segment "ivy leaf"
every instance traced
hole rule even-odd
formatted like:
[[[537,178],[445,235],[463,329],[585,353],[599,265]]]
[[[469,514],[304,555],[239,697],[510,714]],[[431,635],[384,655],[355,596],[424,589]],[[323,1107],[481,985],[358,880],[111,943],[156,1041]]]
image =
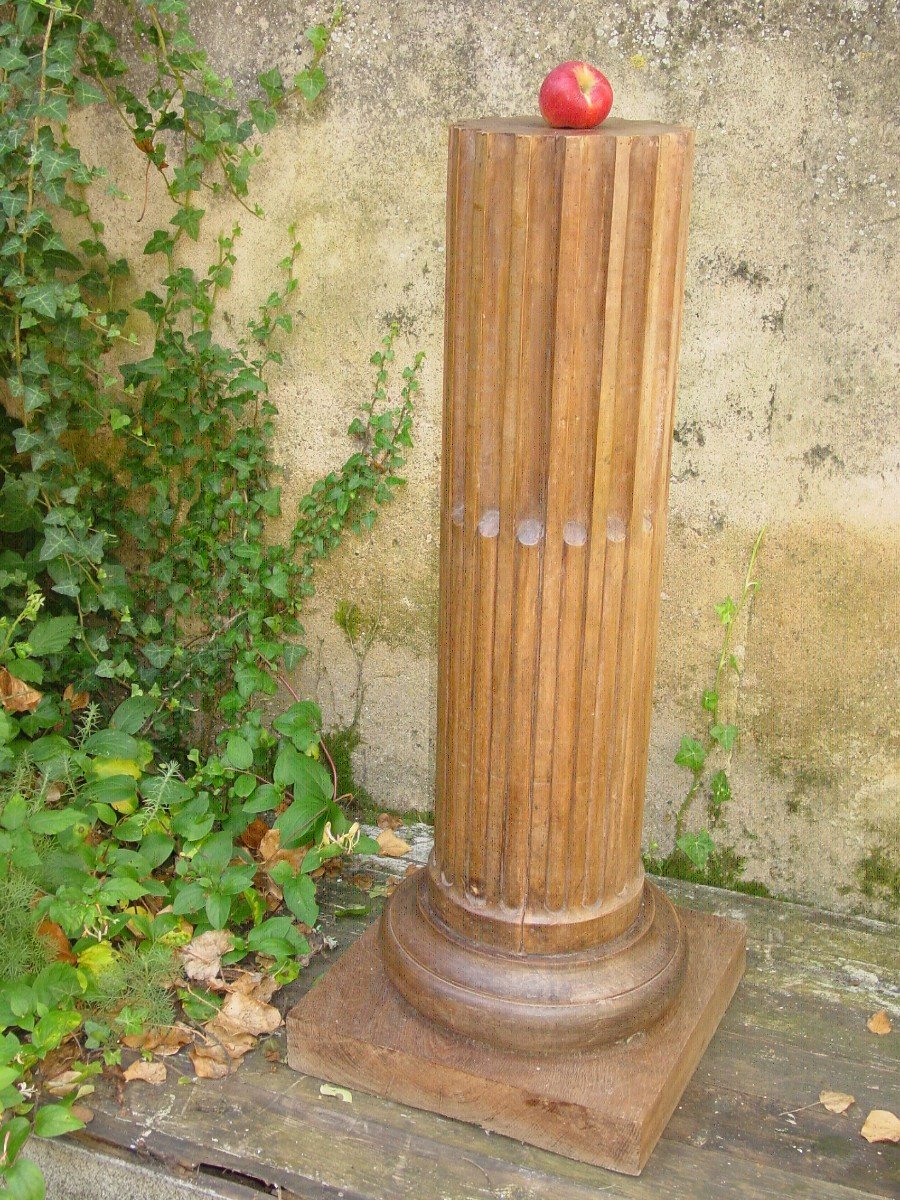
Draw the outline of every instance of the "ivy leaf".
[[[711,807],[714,813],[718,814],[726,803],[731,799],[732,793],[729,780],[724,770],[719,770],[714,773],[710,780],[710,797]]]
[[[50,561],[62,555],[77,550],[74,540],[66,530],[58,526],[45,526],[45,536],[39,554],[40,562]]]
[[[717,723],[712,726],[710,730],[710,735],[724,750],[728,751],[733,747],[739,731],[737,726],[730,724],[721,725]]]
[[[715,845],[708,831],[704,829],[696,833],[689,833],[677,839],[677,846],[700,871],[705,870],[710,857],[715,849]]]
[[[7,46],[0,48],[0,69],[4,70],[8,72],[23,69],[28,67],[29,60],[21,51],[18,47]],[[11,27],[7,25],[7,30]]]
[[[278,119],[274,109],[261,100],[250,100],[249,107],[250,113],[259,132],[265,134],[275,127]]]
[[[201,219],[206,211],[189,205],[184,205],[171,219],[171,223],[182,229],[192,240],[197,241],[199,237]]]
[[[722,602],[716,604],[715,609],[723,625],[727,626],[732,623],[736,610],[736,604],[730,596],[725,598]]]
[[[294,82],[296,87],[308,102],[313,102],[321,93],[327,85],[327,79],[321,67],[314,67],[301,72],[296,76]]]
[[[104,98],[103,92],[89,81],[79,76],[75,80],[73,86],[73,93],[76,103],[82,106],[103,102]]]
[[[703,691],[701,703],[704,710],[715,713],[719,699],[718,693],[714,690],[707,689]]]
[[[320,54],[326,50],[330,39],[330,31],[327,26],[319,24],[306,29],[304,36],[316,52]]]
[[[274,102],[280,99],[284,94],[284,87],[283,78],[278,68],[274,68],[258,76],[258,81],[260,86],[265,92],[270,101]]]
[[[313,746],[318,744],[322,721],[321,711],[318,705],[311,701],[302,701],[293,704],[282,714],[273,721],[273,729],[290,739],[299,751],[304,754]]]
[[[674,762],[678,765],[685,766],[695,774],[699,774],[703,769],[707,755],[704,746],[698,740],[683,735],[679,748],[674,757]]]
[[[146,244],[143,251],[144,255],[152,255],[158,253],[170,254],[174,247],[174,241],[171,235],[165,230],[159,229],[154,232],[149,240]]]
[[[46,95],[43,102],[38,110],[39,114],[49,120],[61,123],[66,121],[68,114],[68,104],[65,96],[57,93],[51,93]]]
[[[51,319],[55,317],[57,313],[60,291],[57,284],[45,283],[22,289],[21,298],[23,307],[41,316]]]

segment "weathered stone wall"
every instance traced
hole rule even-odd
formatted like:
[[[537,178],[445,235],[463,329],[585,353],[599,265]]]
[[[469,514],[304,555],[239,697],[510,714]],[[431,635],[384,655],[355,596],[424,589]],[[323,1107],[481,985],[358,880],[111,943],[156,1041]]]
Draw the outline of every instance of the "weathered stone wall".
[[[343,431],[370,382],[369,353],[391,317],[400,322],[406,349],[428,353],[407,490],[368,538],[349,545],[323,572],[309,622],[316,646],[304,683],[316,686],[333,722],[346,722],[352,712],[357,665],[331,614],[341,598],[379,616],[379,634],[365,662],[357,776],[381,804],[422,808],[431,804],[434,743],[437,506],[444,255],[445,126],[455,118],[535,111],[537,87],[548,69],[566,58],[584,56],[610,75],[619,116],[681,121],[698,127],[698,145],[648,802],[647,838],[667,849],[672,837],[671,811],[689,779],[671,760],[681,735],[701,730],[699,695],[710,684],[720,638],[713,603],[739,589],[755,534],[769,526],[757,572],[763,583],[735,639],[744,674],[728,708],[743,734],[729,764],[734,789],[725,835],[747,859],[746,873],[781,893],[834,906],[877,908],[859,889],[856,865],[875,849],[896,854],[900,839],[895,734],[898,614],[895,273],[896,37],[887,2],[680,1],[675,3],[501,0],[353,0],[328,60],[333,85],[312,116],[295,109],[271,136],[254,184],[269,221],[247,220],[231,301],[237,317],[269,293],[292,220],[304,243],[299,321],[274,388],[282,416],[279,452],[295,495],[348,451]],[[277,64],[288,77],[301,63],[303,29],[323,10],[291,0],[195,0],[195,28],[217,66],[250,94],[256,73]],[[110,215],[122,238],[139,248],[143,175],[111,124],[96,130],[100,153],[117,155],[135,198]],[[222,226],[245,213],[222,203]]]

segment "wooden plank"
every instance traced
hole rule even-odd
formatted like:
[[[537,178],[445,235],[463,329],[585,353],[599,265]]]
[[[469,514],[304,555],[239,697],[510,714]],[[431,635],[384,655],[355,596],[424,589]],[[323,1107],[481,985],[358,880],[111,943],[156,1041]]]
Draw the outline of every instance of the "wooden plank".
[[[86,1133],[76,1136],[81,1144],[128,1153],[204,1180],[204,1166],[228,1172],[233,1187],[240,1179],[282,1189],[281,1196],[336,1200],[485,1200],[509,1197],[518,1200],[688,1200],[746,1200],[750,1197],[805,1200],[863,1200],[872,1193],[820,1179],[806,1181],[773,1162],[745,1166],[714,1145],[683,1146],[663,1140],[642,1178],[616,1175],[432,1114],[404,1108],[356,1091],[351,1104],[319,1095],[319,1081],[267,1064],[261,1055],[252,1055],[238,1073],[227,1080],[182,1086],[173,1081],[160,1089],[139,1083],[128,1086],[122,1105],[117,1105],[109,1087],[102,1087],[93,1101],[97,1115]]]
[[[352,1105],[319,1094],[320,1082],[252,1053],[234,1076],[220,1082],[196,1081],[184,1055],[169,1060],[169,1080],[162,1088],[129,1084],[122,1097],[104,1080],[90,1102],[96,1117],[78,1141],[137,1162],[154,1161],[177,1176],[204,1182],[223,1197],[246,1193],[239,1180],[281,1187],[284,1200],[395,1200],[583,1200],[612,1197],[624,1200],[781,1200],[859,1200],[898,1194],[897,1147],[867,1145],[858,1133],[868,1105],[888,1108],[896,1077],[897,1036],[875,1037],[864,1028],[874,992],[888,992],[895,959],[896,929],[888,925],[672,881],[661,881],[673,899],[746,919],[750,936],[750,965],[738,993],[640,1179],[615,1175],[465,1124],[354,1091]],[[334,919],[334,907],[363,898],[352,886],[331,884],[323,906],[326,929],[344,948],[378,915],[377,901],[367,919]],[[855,1093],[859,1104],[842,1118],[810,1105],[823,1085]],[[297,999],[335,959],[337,951],[316,957],[297,982],[278,996],[283,1006]],[[854,986],[846,965],[871,977],[863,988]],[[199,1169],[204,1163],[229,1174],[212,1178]]]

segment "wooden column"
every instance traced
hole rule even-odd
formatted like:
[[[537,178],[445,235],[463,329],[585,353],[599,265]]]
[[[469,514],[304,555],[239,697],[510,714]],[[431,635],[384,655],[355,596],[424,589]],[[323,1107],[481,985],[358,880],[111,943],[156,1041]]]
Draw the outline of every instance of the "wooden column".
[[[690,129],[610,120],[593,131],[558,131],[534,120],[461,122],[450,129],[441,537],[436,845],[429,865],[400,883],[381,916],[288,1014],[288,1062],[299,1070],[494,1130],[576,1158],[633,1173],[640,1172],[733,995],[745,963],[745,932],[737,921],[674,907],[643,875],[640,849],[686,244],[693,139]]]
[[[516,1049],[565,1049],[621,1037],[656,1019],[676,996],[684,968],[685,940],[676,911],[643,877],[640,848],[694,138],[687,128],[613,120],[589,132],[553,130],[541,122],[490,120],[454,125],[449,146],[444,422],[442,468],[437,797],[434,857],[426,873],[397,891],[383,921],[383,949],[389,976],[413,1006],[464,1034]]]

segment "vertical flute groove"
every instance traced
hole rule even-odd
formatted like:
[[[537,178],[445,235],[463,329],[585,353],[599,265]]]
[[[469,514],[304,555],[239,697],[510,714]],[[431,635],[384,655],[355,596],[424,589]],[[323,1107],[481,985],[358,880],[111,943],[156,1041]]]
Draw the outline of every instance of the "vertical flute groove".
[[[459,933],[524,953],[556,952],[622,933],[637,913],[642,885],[639,843],[668,477],[690,163],[690,134],[681,130],[655,132],[625,123],[620,132],[563,135],[548,131],[466,126],[451,133],[442,522],[436,841],[428,892],[441,917]]]

